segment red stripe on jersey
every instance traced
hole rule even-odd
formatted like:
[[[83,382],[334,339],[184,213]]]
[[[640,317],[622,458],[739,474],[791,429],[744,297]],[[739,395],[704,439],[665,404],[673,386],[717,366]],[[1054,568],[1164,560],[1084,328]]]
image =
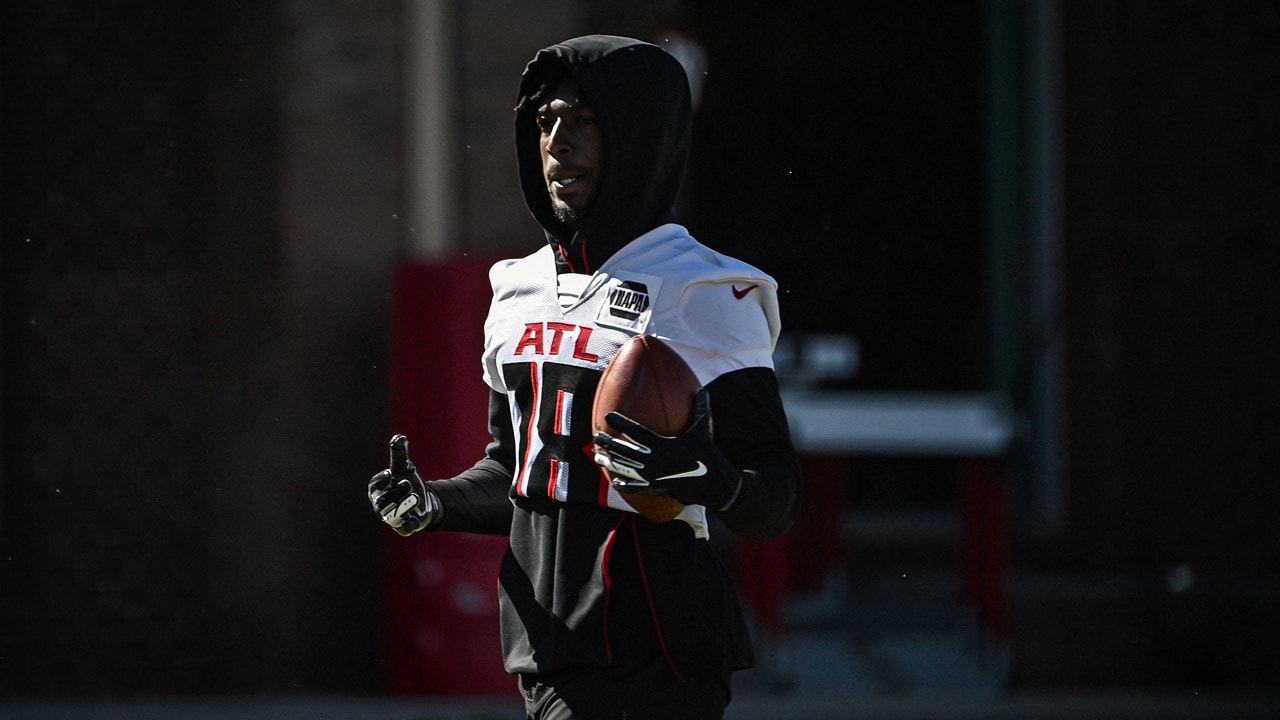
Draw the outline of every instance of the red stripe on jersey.
[[[549,474],[547,489],[547,494],[550,499],[556,499],[556,489],[560,479],[561,461],[553,457],[550,461]]]
[[[558,435],[569,435],[569,421],[566,413],[571,407],[572,394],[567,393],[563,390],[557,390],[556,415],[555,414],[554,432]]]
[[[539,398],[539,380],[538,375],[539,367],[538,363],[530,363],[530,378],[533,401],[526,431],[526,442],[525,455],[520,469],[521,477],[517,487],[517,494],[528,497],[529,466],[534,440],[537,436],[538,409],[540,405]]]
[[[610,560],[617,536],[618,530],[626,519],[625,514],[607,536],[601,563],[602,575],[605,587],[605,600],[603,630],[607,661],[612,662],[612,653],[611,640],[609,632],[609,616],[611,601],[612,579],[610,569]]]

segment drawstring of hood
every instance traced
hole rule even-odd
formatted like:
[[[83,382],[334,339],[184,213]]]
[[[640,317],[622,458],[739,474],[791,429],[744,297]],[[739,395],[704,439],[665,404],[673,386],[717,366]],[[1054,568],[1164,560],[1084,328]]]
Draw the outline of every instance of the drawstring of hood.
[[[674,221],[674,207],[689,154],[692,106],[687,77],[677,59],[655,45],[617,36],[593,35],[568,40],[539,51],[522,75],[515,120],[515,141],[520,183],[529,210],[543,230],[554,252],[558,272],[592,273],[627,242],[662,224]],[[535,121],[539,93],[567,73],[577,79],[584,101],[593,109],[601,126],[605,169],[589,209],[572,227],[555,218],[539,153],[540,132]]]

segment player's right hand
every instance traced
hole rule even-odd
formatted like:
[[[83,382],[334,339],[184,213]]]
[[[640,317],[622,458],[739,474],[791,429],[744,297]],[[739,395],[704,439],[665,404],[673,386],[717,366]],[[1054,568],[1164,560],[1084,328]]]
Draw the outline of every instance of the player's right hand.
[[[427,487],[409,458],[407,437],[397,434],[390,440],[390,467],[374,475],[368,484],[368,497],[375,511],[385,522],[404,537],[436,523],[444,513],[437,496]]]

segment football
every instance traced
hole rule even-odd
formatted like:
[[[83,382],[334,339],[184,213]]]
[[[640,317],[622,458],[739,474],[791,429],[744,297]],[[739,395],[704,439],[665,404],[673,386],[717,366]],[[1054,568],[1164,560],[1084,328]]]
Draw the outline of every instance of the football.
[[[664,435],[675,436],[687,430],[692,421],[696,394],[700,384],[691,369],[671,347],[654,335],[637,335],[628,340],[619,350],[606,368],[599,382],[592,410],[593,431],[617,434],[604,420],[609,412],[616,411]],[[673,498],[620,492],[624,499],[643,516],[656,522],[669,522],[685,507]],[[606,471],[611,480],[614,476]]]

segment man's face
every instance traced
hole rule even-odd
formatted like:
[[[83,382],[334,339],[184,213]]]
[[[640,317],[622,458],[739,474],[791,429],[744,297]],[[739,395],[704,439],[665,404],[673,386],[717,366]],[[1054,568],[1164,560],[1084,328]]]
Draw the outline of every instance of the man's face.
[[[593,110],[581,100],[578,83],[571,77],[564,80],[549,94],[546,102],[536,111],[536,121],[540,131],[539,147],[542,161],[542,167],[554,213],[561,221],[571,225],[585,215],[594,196],[603,168],[603,145],[600,126]]]

